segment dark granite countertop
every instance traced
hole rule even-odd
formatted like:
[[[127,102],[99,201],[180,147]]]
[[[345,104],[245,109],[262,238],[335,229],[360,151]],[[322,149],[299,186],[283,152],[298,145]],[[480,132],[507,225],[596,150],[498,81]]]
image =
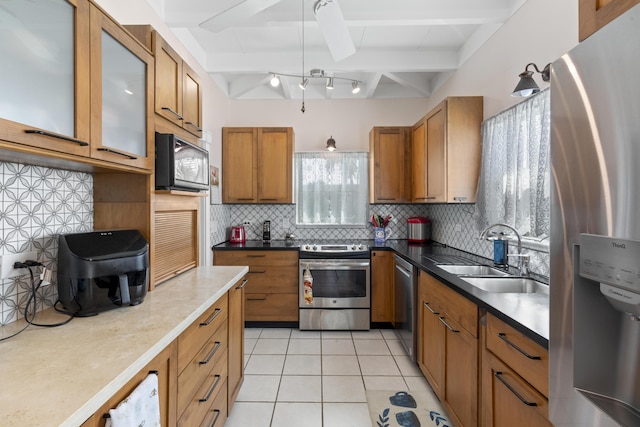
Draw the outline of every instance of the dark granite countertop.
[[[389,240],[383,245],[375,245],[373,240],[366,240],[353,243],[368,244],[371,250],[391,250],[419,268],[438,278],[445,284],[478,305],[482,309],[496,316],[542,346],[548,349],[549,329],[549,295],[530,293],[497,293],[487,292],[470,285],[454,274],[449,273],[439,268],[436,263],[423,255],[434,255],[460,257],[473,263],[491,265],[491,260],[433,242],[425,244],[412,244],[404,240]],[[250,249],[299,250],[300,243],[306,243],[297,241],[289,242],[282,240],[275,240],[265,244],[261,241],[248,241],[242,244],[225,242],[214,246],[213,250]],[[545,277],[532,277],[546,283]],[[511,273],[518,274],[512,268]]]

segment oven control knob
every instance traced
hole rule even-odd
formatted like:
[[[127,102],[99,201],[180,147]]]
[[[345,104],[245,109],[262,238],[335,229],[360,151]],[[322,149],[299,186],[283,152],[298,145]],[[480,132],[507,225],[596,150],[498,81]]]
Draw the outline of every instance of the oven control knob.
[[[356,250],[356,246],[354,245],[352,245],[351,250],[355,250],[354,251]]]
[[[316,251],[317,250],[317,246],[314,245],[312,248],[312,250]]]
[[[308,246],[307,244],[304,248],[305,250],[309,250],[310,248],[309,244]]]

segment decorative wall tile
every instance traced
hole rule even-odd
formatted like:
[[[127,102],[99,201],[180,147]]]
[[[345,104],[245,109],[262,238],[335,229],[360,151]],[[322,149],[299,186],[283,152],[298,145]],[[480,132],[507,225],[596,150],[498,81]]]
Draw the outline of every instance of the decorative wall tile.
[[[20,253],[30,251],[37,251],[37,260],[53,272],[57,272],[57,235],[64,233],[93,231],[93,176],[89,174],[0,161],[0,254]],[[31,282],[28,275],[16,278],[10,278],[0,281],[0,324],[6,324],[21,318],[31,290]],[[38,290],[37,311],[53,305],[57,298],[57,287],[54,273],[53,283]]]

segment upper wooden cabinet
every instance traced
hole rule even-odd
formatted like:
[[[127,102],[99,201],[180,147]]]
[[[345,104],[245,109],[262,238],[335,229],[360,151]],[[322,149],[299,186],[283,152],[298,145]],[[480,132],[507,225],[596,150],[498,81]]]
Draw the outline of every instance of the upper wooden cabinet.
[[[413,126],[411,138],[411,201],[426,203],[442,203],[475,202],[477,182],[481,163],[481,124],[483,117],[483,97],[449,97],[442,102]]]
[[[91,157],[146,169],[153,169],[155,157],[154,152],[154,128],[152,119],[153,99],[153,79],[154,63],[151,53],[112,19],[92,5],[91,10],[91,68],[92,72],[91,89],[92,106],[91,115]]]
[[[579,0],[579,41],[582,41],[619,16],[632,7],[640,3],[640,0]]]
[[[126,25],[125,28],[130,31],[133,35],[152,51],[155,59],[155,113],[169,124],[172,124],[198,137],[202,137],[202,90],[200,78],[168,43],[149,25]],[[171,128],[167,129],[163,127],[162,131],[172,132]]]
[[[294,140],[293,128],[223,128],[222,135],[222,203],[292,203],[292,179]]]
[[[369,134],[369,163],[371,184],[369,190],[370,203],[405,203],[409,201],[410,177],[407,171],[407,167],[410,151],[410,127],[374,127]]]
[[[2,2],[2,7],[11,19],[11,28],[4,29],[0,46],[0,90],[3,98],[12,102],[0,102],[0,140],[80,156],[90,157],[90,61],[89,24],[90,8],[88,0],[54,0],[44,3],[26,2],[22,0],[10,0]],[[25,39],[25,35],[31,35],[30,39]],[[46,41],[46,46],[39,42]]]

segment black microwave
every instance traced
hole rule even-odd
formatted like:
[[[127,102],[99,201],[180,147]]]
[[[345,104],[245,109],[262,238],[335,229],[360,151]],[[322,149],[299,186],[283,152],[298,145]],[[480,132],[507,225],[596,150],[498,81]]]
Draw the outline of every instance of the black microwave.
[[[155,189],[171,189],[193,191],[207,190],[209,186],[209,156],[208,151],[196,145],[184,140],[173,134],[166,134],[156,133],[155,140]]]

